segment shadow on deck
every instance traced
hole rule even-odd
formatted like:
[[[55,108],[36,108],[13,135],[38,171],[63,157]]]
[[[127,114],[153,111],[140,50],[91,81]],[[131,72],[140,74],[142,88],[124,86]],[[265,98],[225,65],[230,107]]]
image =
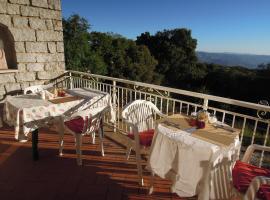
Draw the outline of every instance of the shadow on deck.
[[[144,177],[146,186],[140,187],[138,182],[135,159],[133,154],[128,162],[125,159],[125,148],[106,137],[104,143],[105,153],[105,157],[101,157],[99,149],[98,138],[95,145],[91,144],[89,136],[84,137],[83,144],[83,167],[76,166],[76,157],[73,136],[66,134],[64,140],[64,157],[58,157],[58,136],[55,131],[41,128],[39,136],[39,147],[40,161],[32,161],[31,141],[24,143],[15,142],[13,128],[5,127],[0,130],[0,200],[25,200],[23,199],[31,200],[33,199],[46,200],[92,199],[97,200],[102,199],[106,200],[111,199],[115,200],[134,199],[140,200],[153,199],[183,199],[174,194],[170,194],[170,187],[171,183],[167,180],[163,180],[157,177],[155,179],[155,191],[152,195],[148,195],[149,177],[149,173],[145,172]]]

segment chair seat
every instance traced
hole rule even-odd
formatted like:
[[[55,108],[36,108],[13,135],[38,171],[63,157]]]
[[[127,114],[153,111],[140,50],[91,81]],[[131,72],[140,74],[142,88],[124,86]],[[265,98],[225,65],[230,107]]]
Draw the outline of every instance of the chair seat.
[[[81,117],[77,117],[79,118],[70,119],[72,120],[66,121],[64,122],[65,126],[69,128],[69,129],[75,133],[80,134],[82,134],[84,128],[84,124],[85,122],[83,118]]]
[[[151,146],[152,141],[154,134],[154,129],[149,129],[149,130],[141,132],[139,132],[140,145],[147,147]],[[129,138],[134,139],[134,133],[129,133],[128,136]]]
[[[233,184],[234,186],[239,192],[244,193],[246,192],[253,178],[255,178],[257,176],[263,176],[270,177],[270,171],[269,169],[261,168],[258,167],[250,164],[239,161],[237,161],[232,171],[233,180]],[[268,185],[262,185],[259,190],[257,194],[258,198],[260,198],[270,200],[270,186]]]

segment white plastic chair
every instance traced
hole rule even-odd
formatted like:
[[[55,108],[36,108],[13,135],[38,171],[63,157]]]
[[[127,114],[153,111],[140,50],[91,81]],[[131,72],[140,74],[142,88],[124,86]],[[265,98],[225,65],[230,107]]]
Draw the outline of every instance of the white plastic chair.
[[[24,90],[24,94],[29,94],[29,92],[33,94],[36,94],[40,92],[53,87],[53,84],[49,84],[45,85],[37,85],[26,87]]]
[[[234,187],[232,182],[231,183],[232,199],[233,199],[254,200],[259,198],[256,197],[257,193],[259,190],[261,185],[264,184],[270,185],[270,177],[263,176],[257,175],[259,176],[255,176],[249,184],[249,186],[244,194],[240,192],[235,188]],[[233,171],[237,168],[237,167],[242,165],[243,167],[248,169],[250,166],[253,167],[252,165],[248,165],[251,159],[254,152],[255,151],[261,151],[270,152],[270,147],[262,146],[263,145],[251,144],[247,149],[241,161],[236,161],[239,162],[235,164]],[[209,182],[213,178],[212,174],[215,169],[214,163],[218,158],[219,151],[218,153],[214,154],[211,160],[209,168],[211,172],[211,174],[209,178]],[[248,176],[248,171],[243,171],[245,175],[245,177]],[[228,174],[230,175],[231,182],[232,180],[233,182],[233,178],[232,174]],[[237,177],[239,170],[234,172]],[[233,160],[229,162],[235,162],[235,160]],[[255,173],[254,169],[251,170]],[[203,199],[207,199],[205,198],[200,198]],[[262,169],[263,171],[263,168],[259,168]],[[208,191],[210,191],[209,188]]]
[[[81,111],[79,111],[75,113],[70,116],[62,116],[61,120],[61,124],[59,146],[59,152],[61,157],[63,154],[63,141],[64,131],[65,129],[75,137],[76,148],[77,158],[77,163],[78,165],[82,165],[82,157],[81,159],[82,153],[81,149],[82,141],[82,136],[87,134],[91,134],[93,139],[95,137],[95,133],[98,132],[99,134],[100,141],[101,155],[104,156],[103,139],[103,120],[104,114],[111,108],[109,107],[101,107],[97,108],[91,108]],[[81,120],[76,123],[75,125],[75,129],[78,124],[78,122],[81,127],[81,129],[79,132],[75,130],[70,126],[66,123],[69,122],[75,122],[71,120]]]
[[[166,116],[159,111],[159,110],[152,102],[144,100],[136,100],[125,106],[122,112],[122,117],[125,122],[130,127],[130,131],[134,134],[135,143],[136,161],[138,170],[139,182],[140,185],[144,185],[142,173],[141,155],[140,148],[140,133],[151,130],[151,129],[155,129],[155,118],[158,114],[161,118]],[[127,147],[127,160],[129,157],[130,153],[132,149],[132,145]]]
[[[259,190],[261,185],[264,184],[270,185],[270,177],[262,176],[256,176],[252,181],[249,186],[245,194],[242,194],[235,189],[236,194],[245,200],[252,200],[256,199],[256,194]],[[254,151],[259,151],[270,152],[270,147],[263,146],[261,145],[253,144],[248,147],[241,161],[241,162],[245,163],[249,163],[251,160]]]

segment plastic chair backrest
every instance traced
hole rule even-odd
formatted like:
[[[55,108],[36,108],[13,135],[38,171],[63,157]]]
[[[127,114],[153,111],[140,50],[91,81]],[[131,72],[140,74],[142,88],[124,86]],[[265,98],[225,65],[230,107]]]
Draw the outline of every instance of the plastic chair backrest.
[[[100,122],[102,119],[105,113],[106,112],[111,108],[107,106],[107,107],[88,108],[88,109],[74,113],[69,117],[65,117],[65,121],[80,117],[84,120],[84,126],[82,134],[91,133],[98,130],[100,126]]]
[[[137,127],[139,132],[145,131],[150,129],[154,129],[154,120],[155,114],[160,114],[160,112],[158,109],[152,102],[144,100],[135,100],[124,108],[122,112],[122,117],[128,122],[132,124]]]

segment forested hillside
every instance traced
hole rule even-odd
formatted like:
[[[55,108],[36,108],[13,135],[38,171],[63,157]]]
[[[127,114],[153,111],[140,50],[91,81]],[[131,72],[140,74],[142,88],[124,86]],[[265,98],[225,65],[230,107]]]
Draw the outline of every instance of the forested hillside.
[[[258,69],[250,69],[238,66],[230,67],[214,64],[201,63],[198,60],[195,52],[198,41],[192,37],[191,31],[183,28],[179,29],[167,30],[160,31],[153,35],[147,32],[143,33],[134,40],[127,39],[118,34],[95,32],[91,31],[91,27],[88,21],[77,15],[73,15],[68,18],[63,20],[64,30],[65,51],[66,63],[67,69],[82,71],[123,78],[162,85],[177,88],[200,92],[231,98],[255,102],[263,99],[270,100],[269,86],[270,80],[270,64],[261,65]]]
[[[209,63],[213,63],[228,66],[243,66],[249,68],[257,68],[259,64],[263,64],[270,63],[270,55],[261,55],[249,54],[229,53],[218,53],[197,51],[196,53],[199,61]]]

